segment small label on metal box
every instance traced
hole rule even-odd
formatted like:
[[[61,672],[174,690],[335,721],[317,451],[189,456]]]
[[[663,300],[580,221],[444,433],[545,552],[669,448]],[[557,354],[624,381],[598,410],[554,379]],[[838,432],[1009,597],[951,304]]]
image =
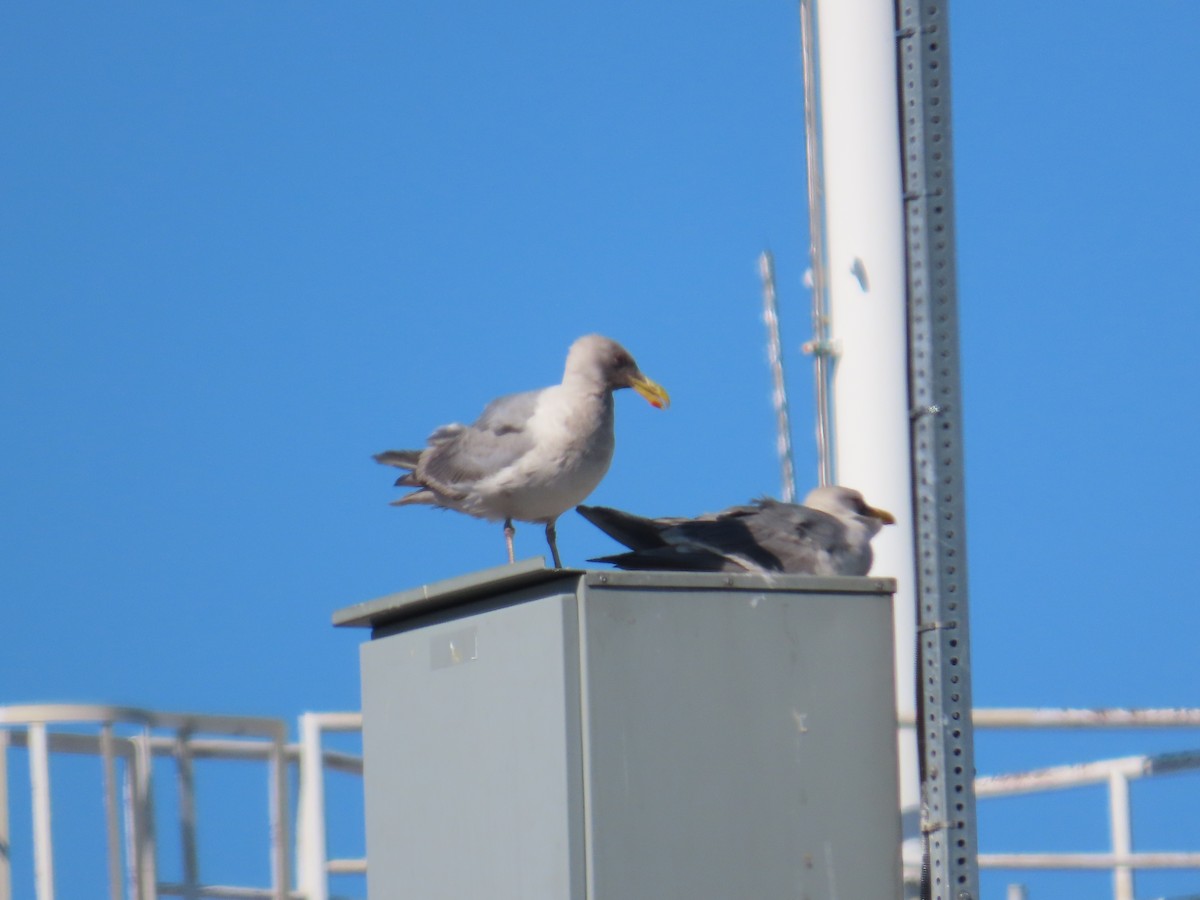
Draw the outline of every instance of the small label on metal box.
[[[444,668],[475,660],[477,656],[477,627],[471,627],[431,636],[430,650],[431,668],[435,669]]]

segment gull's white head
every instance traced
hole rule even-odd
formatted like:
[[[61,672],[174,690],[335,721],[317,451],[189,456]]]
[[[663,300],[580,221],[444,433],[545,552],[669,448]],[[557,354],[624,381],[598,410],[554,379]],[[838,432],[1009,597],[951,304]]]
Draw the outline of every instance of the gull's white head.
[[[596,333],[577,339],[570,348],[565,366],[564,381],[582,379],[608,390],[614,390],[631,387],[644,397],[651,405],[661,409],[669,405],[670,399],[665,389],[642,373],[630,353],[617,342]]]
[[[895,524],[895,517],[887,511],[869,506],[858,491],[850,488],[834,485],[817,487],[810,492],[804,501],[804,505],[833,516],[848,525],[856,523],[865,530],[869,537],[878,533],[884,524]]]

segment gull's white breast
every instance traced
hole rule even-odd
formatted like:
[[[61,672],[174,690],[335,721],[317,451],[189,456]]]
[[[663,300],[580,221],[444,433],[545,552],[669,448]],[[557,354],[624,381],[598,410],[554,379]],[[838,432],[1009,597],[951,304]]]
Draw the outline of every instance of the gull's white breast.
[[[511,518],[531,522],[546,522],[585,500],[608,471],[614,450],[612,394],[583,392],[558,385],[542,390],[526,429],[532,443],[531,449],[505,468],[475,485],[477,513],[495,519]]]

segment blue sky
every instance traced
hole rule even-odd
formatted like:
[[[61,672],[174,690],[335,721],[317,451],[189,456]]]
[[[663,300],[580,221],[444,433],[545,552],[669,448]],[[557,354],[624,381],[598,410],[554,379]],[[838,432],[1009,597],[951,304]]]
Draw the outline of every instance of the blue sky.
[[[2,389],[0,702],[83,701],[280,716],[358,706],[357,632],[334,632],[328,614],[347,604],[504,561],[499,526],[421,509],[390,509],[391,476],[369,459],[385,447],[418,445],[437,424],[474,417],[491,396],[556,381],[570,340],[596,330],[621,340],[675,400],[660,413],[628,391],[618,397],[618,453],[593,501],[655,514],[697,514],[778,489],[755,257],[767,246],[776,254],[801,483],[815,482],[810,369],[797,347],[809,337],[802,117],[796,11],[792,4],[422,5],[209,4],[10,6],[0,33],[0,376]],[[1200,705],[1194,584],[1199,292],[1197,288],[1200,5],[1176,3],[954,4],[952,53],[975,696],[978,705]],[[1136,734],[1085,745],[1075,736],[979,740],[982,772],[1189,745],[1197,736]],[[1200,848],[1195,816],[1170,818],[1172,796],[1157,796],[1135,839]],[[575,515],[558,526],[564,562],[575,566],[613,546]],[[1200,882],[1195,874],[1144,878],[1145,889],[1180,893]],[[544,553],[539,527],[519,528],[519,556]],[[1011,850],[1032,833],[1015,813]]]

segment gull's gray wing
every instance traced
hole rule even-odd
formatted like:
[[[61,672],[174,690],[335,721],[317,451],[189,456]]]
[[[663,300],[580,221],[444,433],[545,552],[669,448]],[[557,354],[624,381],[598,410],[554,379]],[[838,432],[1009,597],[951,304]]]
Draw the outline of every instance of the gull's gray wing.
[[[582,507],[579,512],[611,536],[631,548],[631,552],[598,558],[591,561],[611,563],[625,569],[657,569],[711,572],[734,572],[757,571],[812,574],[845,548],[845,528],[835,517],[807,507],[764,499],[751,505],[739,506],[691,519],[647,519],[604,507]]]
[[[701,571],[743,571],[756,568],[769,571],[779,571],[781,562],[772,549],[764,545],[753,527],[759,512],[756,507],[732,507],[718,513],[678,522],[665,529],[663,536],[665,542],[678,550],[686,550],[689,557],[693,557],[698,553],[706,553],[724,558],[732,567],[719,569],[701,569]]]
[[[470,425],[453,424],[437,429],[429,438],[429,447],[422,455],[416,478],[438,490],[453,496],[469,489],[471,485],[500,471],[512,464],[532,448],[534,443],[526,427],[536,407],[540,390],[499,397],[488,405],[478,419]]]
[[[778,571],[782,563],[770,549],[763,546],[751,526],[760,511],[758,506],[740,506],[694,518],[669,518],[649,519],[611,508],[582,506],[576,508],[584,517],[615,539],[629,547],[632,552],[599,558],[591,561],[611,563],[625,569],[657,569],[714,572]]]
[[[832,515],[805,506],[764,499],[757,502],[757,512],[745,518],[755,543],[777,560],[777,571],[793,574],[813,574],[831,556],[838,557],[846,548],[846,527]]]
[[[692,519],[682,518],[646,518],[614,508],[582,505],[575,508],[583,517],[611,537],[630,548],[631,552],[593,559],[592,562],[607,562],[624,569],[719,572],[753,571],[765,568],[769,560],[739,557],[742,551],[752,554],[757,552],[744,525],[736,521],[737,513],[754,509],[750,507],[733,509]],[[731,550],[725,554],[726,544]]]

